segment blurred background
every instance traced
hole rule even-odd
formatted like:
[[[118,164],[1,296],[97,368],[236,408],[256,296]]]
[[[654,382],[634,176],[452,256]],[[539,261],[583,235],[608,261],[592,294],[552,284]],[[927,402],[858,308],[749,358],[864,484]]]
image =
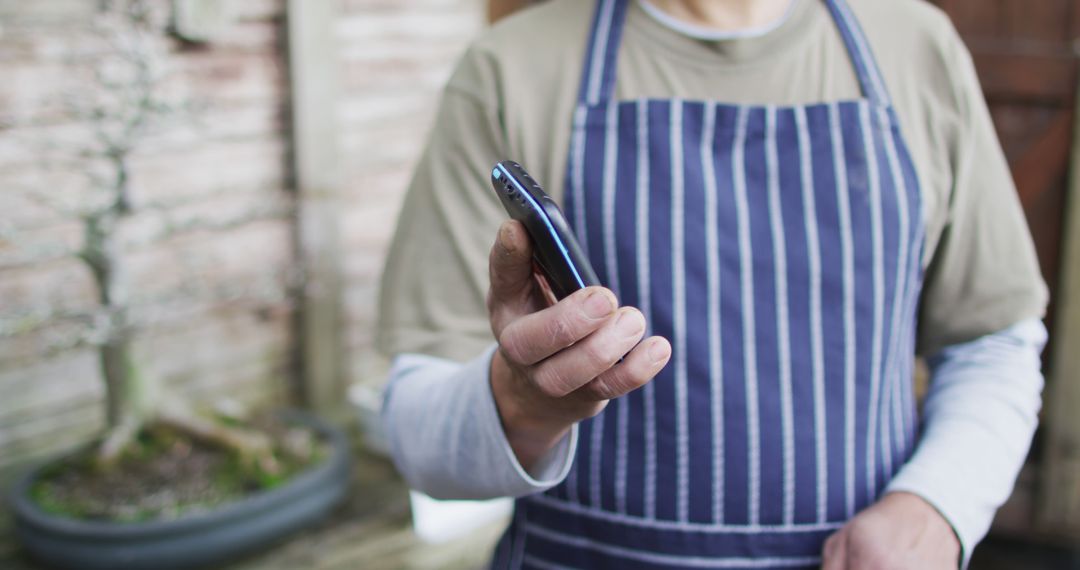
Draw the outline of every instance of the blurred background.
[[[351,493],[330,519],[237,564],[236,568],[473,568],[483,563],[503,521],[481,525],[461,539],[431,544],[412,532],[407,492],[379,451],[378,434],[370,427],[388,365],[372,349],[378,277],[412,166],[420,153],[442,86],[467,43],[485,24],[529,2],[455,0],[0,0],[0,488],[7,491],[27,466],[86,444],[120,421],[140,390],[204,405],[258,409],[302,405],[349,429],[356,450]],[[1080,152],[1075,147],[1080,0],[940,0],[971,49],[1029,219],[1054,301],[1048,320],[1053,338],[1045,356],[1048,385],[1040,433],[1015,495],[1000,513],[991,540],[977,550],[972,568],[1080,568],[1080,363],[1080,183]],[[37,568],[16,542],[6,507],[0,522],[0,568]]]

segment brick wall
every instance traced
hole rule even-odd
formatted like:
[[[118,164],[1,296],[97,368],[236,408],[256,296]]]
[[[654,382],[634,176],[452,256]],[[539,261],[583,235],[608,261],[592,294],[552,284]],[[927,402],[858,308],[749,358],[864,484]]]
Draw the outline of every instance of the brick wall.
[[[466,46],[484,24],[484,0],[344,0],[338,29],[341,48],[343,100],[340,111],[346,172],[346,207],[342,220],[345,260],[346,304],[350,370],[353,382],[378,383],[385,378],[386,364],[372,349],[378,279],[411,170],[421,151],[434,116],[441,89]]]
[[[120,258],[130,293],[132,318],[139,324],[133,347],[143,374],[154,376],[169,392],[192,396],[198,401],[223,394],[253,405],[284,401],[293,368],[292,309],[288,293],[293,269],[292,198],[288,187],[286,119],[286,71],[281,53],[283,0],[234,1],[239,20],[221,40],[204,45],[185,44],[167,34],[169,2],[155,0],[154,31],[168,46],[170,70],[165,89],[190,110],[182,120],[166,121],[136,147],[130,162],[132,215],[118,227]],[[71,151],[88,136],[93,124],[70,113],[66,98],[79,96],[84,65],[75,61],[98,45],[87,27],[100,3],[82,0],[0,1],[0,144],[0,480],[7,478],[11,468],[83,442],[97,434],[104,423],[104,389],[95,346],[95,318],[101,317],[96,284],[86,266],[73,255],[83,243],[82,225],[73,212],[96,195],[86,173],[103,168],[99,161],[80,159]]]
[[[288,172],[287,79],[283,34],[284,0],[245,0],[232,3],[240,18],[221,38],[202,45],[185,44],[168,34],[167,0],[150,0],[161,14],[155,30],[168,44],[172,71],[167,89],[192,105],[191,120],[169,123],[143,141],[132,156],[130,178],[134,214],[121,227],[121,258],[130,284],[132,316],[140,323],[134,348],[143,372],[156,377],[167,390],[203,401],[223,394],[254,405],[286,402],[295,378],[294,306],[289,292],[295,283],[293,201]],[[92,125],[71,116],[62,100],[80,89],[74,56],[92,49],[87,25],[100,3],[83,0],[0,1],[0,161],[0,483],[15,467],[92,439],[104,425],[104,391],[94,339],[93,317],[100,314],[95,280],[74,254],[83,241],[83,224],[66,209],[93,197],[85,174],[102,166],[94,161],[59,165],[49,156],[86,138]],[[468,41],[482,25],[484,0],[342,0],[339,26],[342,72],[341,130],[346,172],[346,206],[342,218],[350,374],[353,381],[379,383],[386,367],[372,349],[378,277],[409,174],[425,140],[441,88]]]

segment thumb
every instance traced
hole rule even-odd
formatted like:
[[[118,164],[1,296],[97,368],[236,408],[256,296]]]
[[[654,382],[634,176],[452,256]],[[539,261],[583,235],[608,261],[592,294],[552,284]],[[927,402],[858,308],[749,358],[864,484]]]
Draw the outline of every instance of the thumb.
[[[847,555],[847,544],[846,527],[832,534],[826,541],[823,547],[823,557],[821,570],[844,570],[848,567]]]
[[[500,227],[489,257],[489,268],[490,290],[492,300],[501,304],[519,304],[526,301],[532,290],[533,281],[532,260],[532,244],[523,225],[514,219],[503,223]]]

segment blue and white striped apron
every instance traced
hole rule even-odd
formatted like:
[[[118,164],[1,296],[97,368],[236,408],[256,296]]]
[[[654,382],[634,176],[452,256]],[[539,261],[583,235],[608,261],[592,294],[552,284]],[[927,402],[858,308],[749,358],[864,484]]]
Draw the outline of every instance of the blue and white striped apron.
[[[817,567],[824,540],[858,511],[873,502],[913,449],[917,421],[911,383],[923,229],[917,177],[880,73],[857,22],[843,0],[826,0],[852,59],[865,98],[793,107],[735,105],[694,100],[613,100],[617,52],[629,0],[598,1],[573,128],[565,203],[568,217],[604,283],[646,315],[652,332],[672,340],[672,362],[646,387],[611,403],[601,415],[582,423],[575,464],[566,481],[548,492],[518,500],[514,521],[495,552],[494,568],[726,568]]]

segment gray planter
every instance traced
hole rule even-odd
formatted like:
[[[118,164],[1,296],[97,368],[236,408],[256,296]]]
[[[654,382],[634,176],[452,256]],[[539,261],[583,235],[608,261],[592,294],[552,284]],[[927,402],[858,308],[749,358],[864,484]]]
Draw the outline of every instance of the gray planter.
[[[284,418],[310,426],[326,438],[331,448],[330,456],[320,464],[298,475],[283,486],[256,494],[216,510],[170,520],[141,523],[117,523],[79,520],[52,515],[42,510],[29,496],[29,491],[41,468],[30,471],[16,483],[11,500],[18,539],[35,559],[52,567],[84,570],[171,569],[195,568],[217,563],[269,546],[285,535],[305,527],[325,516],[346,497],[350,476],[350,448],[343,432],[310,415],[291,411],[282,413]]]

